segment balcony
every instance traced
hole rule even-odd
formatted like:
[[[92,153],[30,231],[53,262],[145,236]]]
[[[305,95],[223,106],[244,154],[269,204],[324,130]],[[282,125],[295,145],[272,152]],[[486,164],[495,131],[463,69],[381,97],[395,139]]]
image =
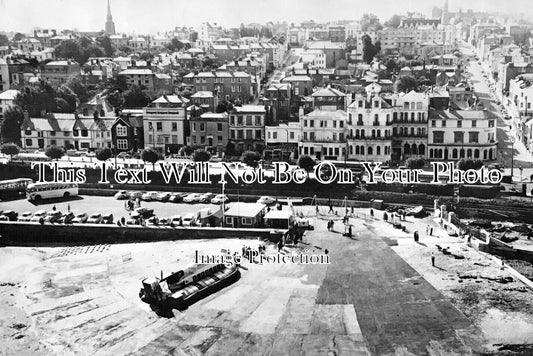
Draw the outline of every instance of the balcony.
[[[357,121],[356,124],[358,126],[363,126],[364,124],[364,122],[362,121]]]
[[[338,140],[340,139],[335,140],[328,138],[309,138],[307,139],[303,139],[299,142],[308,142],[327,143],[346,143],[346,138],[342,139],[344,140]]]

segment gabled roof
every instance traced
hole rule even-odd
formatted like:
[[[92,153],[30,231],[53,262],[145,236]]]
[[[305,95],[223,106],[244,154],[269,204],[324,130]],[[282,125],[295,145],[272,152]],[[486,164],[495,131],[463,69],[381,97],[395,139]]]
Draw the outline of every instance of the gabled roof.
[[[1,93],[0,94],[0,100],[14,100],[15,98],[19,93],[19,91],[14,89],[9,89]]]
[[[194,98],[213,98],[214,96],[212,92],[210,91],[199,91],[197,92],[190,97]]]
[[[313,118],[334,119],[342,119],[340,120],[346,119],[348,115],[345,111],[341,110],[331,111],[327,111],[316,109],[315,110],[311,112],[304,116],[305,117]]]
[[[185,104],[189,102],[189,100],[183,97],[176,95],[162,95],[162,96],[153,101],[152,103],[162,103],[166,104],[168,103],[172,104],[176,104],[180,103]]]
[[[253,203],[246,203],[236,202],[231,204],[229,208],[225,213],[226,216],[252,217],[256,216],[267,207],[263,204]]]
[[[290,82],[301,81],[312,81],[312,80],[309,76],[303,75],[295,75],[287,77],[286,77],[280,80],[283,82],[286,81]]]
[[[312,94],[311,96],[314,97],[323,97],[327,96],[328,97],[332,97],[345,96],[345,94],[338,90],[333,88],[327,87],[329,88],[323,88],[319,89]]]
[[[125,70],[120,72],[119,75],[152,75],[153,73],[151,69],[127,69]]]

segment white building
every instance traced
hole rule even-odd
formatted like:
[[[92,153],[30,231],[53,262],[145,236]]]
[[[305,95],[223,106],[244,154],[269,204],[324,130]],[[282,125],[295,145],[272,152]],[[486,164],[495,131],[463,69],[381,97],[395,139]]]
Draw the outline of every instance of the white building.
[[[18,90],[10,89],[0,93],[0,118],[3,118],[3,116],[6,110],[10,107],[14,106],[14,101],[19,92]]]
[[[143,126],[145,147],[152,147],[162,152],[165,152],[166,145],[186,145],[185,135],[187,124],[186,106],[189,100],[177,95],[163,95],[152,102],[150,106],[144,108],[144,115]]]
[[[308,114],[300,117],[301,135],[298,147],[299,155],[309,155],[317,159],[342,160],[346,158],[346,149],[347,145],[346,136],[346,131],[348,115],[344,110],[330,111],[314,110]]]

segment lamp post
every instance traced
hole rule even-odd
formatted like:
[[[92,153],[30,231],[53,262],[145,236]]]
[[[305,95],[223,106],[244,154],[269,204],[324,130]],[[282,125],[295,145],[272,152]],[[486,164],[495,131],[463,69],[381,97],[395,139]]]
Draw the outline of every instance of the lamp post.
[[[515,139],[514,137],[510,137],[510,141],[512,145],[511,154],[511,160],[512,158],[511,165],[511,181],[513,180],[514,174],[514,147]]]

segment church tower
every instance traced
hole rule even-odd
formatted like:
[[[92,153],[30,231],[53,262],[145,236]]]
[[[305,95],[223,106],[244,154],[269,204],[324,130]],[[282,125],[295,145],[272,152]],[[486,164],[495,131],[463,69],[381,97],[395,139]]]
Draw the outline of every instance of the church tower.
[[[444,25],[448,24],[450,19],[449,18],[448,1],[449,0],[445,0],[442,12],[441,24]]]
[[[114,35],[115,33],[115,25],[112,18],[109,0],[108,0],[107,5],[107,15],[105,25],[105,33],[108,35]]]

